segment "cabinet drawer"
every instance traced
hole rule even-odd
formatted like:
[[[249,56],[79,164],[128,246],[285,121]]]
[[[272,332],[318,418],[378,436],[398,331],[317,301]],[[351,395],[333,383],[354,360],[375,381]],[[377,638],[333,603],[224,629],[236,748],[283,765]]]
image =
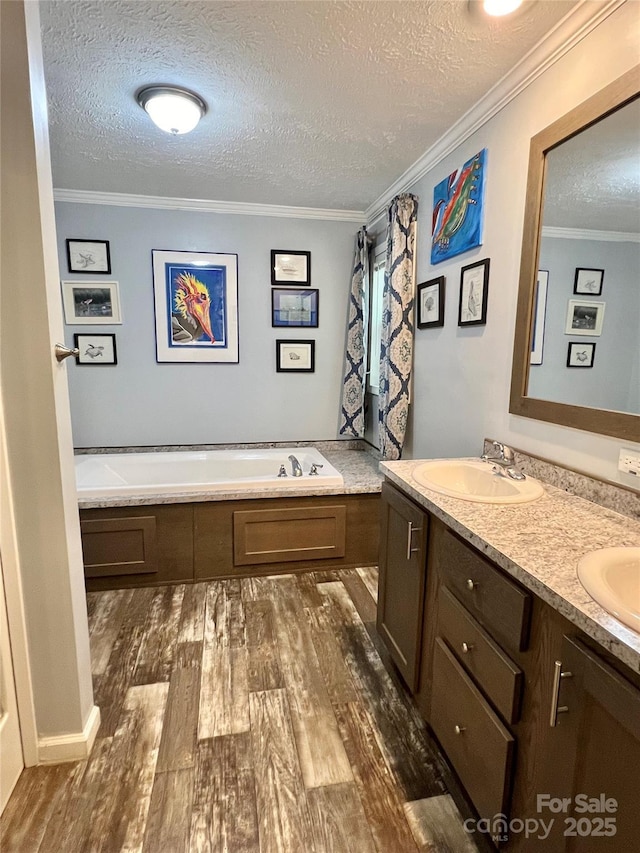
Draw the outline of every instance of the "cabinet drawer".
[[[441,587],[438,599],[438,618],[437,630],[455,652],[465,669],[471,674],[498,711],[508,723],[516,723],[519,717],[523,675],[521,671],[483,629],[446,587]]]
[[[463,604],[494,637],[508,647],[517,650],[526,650],[528,641],[531,604],[531,597],[456,536],[445,529],[443,536],[442,572],[445,583],[452,589]]]
[[[507,812],[514,746],[514,739],[489,706],[442,639],[437,636],[434,647],[433,680],[430,725],[481,817],[487,817]]]

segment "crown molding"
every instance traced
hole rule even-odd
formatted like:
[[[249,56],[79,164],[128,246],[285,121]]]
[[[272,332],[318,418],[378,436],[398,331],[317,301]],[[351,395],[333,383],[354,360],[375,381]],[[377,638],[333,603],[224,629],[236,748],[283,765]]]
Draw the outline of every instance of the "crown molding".
[[[263,216],[348,222],[363,224],[366,219],[364,211],[315,208],[197,199],[189,199],[67,189],[56,188],[54,192],[54,201],[65,202],[131,207],[206,212],[254,216]]]
[[[541,229],[542,236],[559,239],[570,239],[613,242],[627,242],[640,243],[640,234],[632,232],[622,232],[582,229],[569,228],[546,226]]]
[[[383,216],[392,198],[405,191],[421,178],[501,110],[550,67],[560,59],[627,0],[611,0],[602,6],[587,0],[583,1],[573,9],[494,86],[382,194],[366,210],[367,223],[370,227]]]

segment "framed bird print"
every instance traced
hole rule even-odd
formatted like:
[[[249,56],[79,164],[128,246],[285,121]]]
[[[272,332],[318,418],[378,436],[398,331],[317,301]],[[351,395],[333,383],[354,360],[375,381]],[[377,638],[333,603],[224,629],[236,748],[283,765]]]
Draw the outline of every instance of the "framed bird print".
[[[235,363],[239,362],[237,254],[152,250],[156,337],[156,356],[158,362],[194,362]]]
[[[458,326],[486,325],[490,259],[488,258],[463,267],[461,271],[460,294]]]
[[[120,308],[118,282],[102,282],[98,285],[93,281],[61,281],[65,321],[67,325],[113,325],[122,323]]]

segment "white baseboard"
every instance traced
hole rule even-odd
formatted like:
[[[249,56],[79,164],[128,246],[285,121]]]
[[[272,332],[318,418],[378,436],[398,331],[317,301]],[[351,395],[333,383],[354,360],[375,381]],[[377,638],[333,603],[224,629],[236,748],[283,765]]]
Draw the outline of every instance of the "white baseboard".
[[[82,732],[59,736],[38,738],[38,760],[40,764],[54,764],[88,759],[100,725],[100,709],[95,704],[92,708]]]

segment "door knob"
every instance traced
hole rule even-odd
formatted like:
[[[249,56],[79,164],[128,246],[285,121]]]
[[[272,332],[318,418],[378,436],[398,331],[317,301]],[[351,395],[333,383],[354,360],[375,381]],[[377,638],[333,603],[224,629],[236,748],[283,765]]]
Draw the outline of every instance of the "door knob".
[[[54,349],[55,356],[58,362],[62,362],[66,358],[72,356],[76,358],[79,356],[79,348],[70,348],[56,342]]]

